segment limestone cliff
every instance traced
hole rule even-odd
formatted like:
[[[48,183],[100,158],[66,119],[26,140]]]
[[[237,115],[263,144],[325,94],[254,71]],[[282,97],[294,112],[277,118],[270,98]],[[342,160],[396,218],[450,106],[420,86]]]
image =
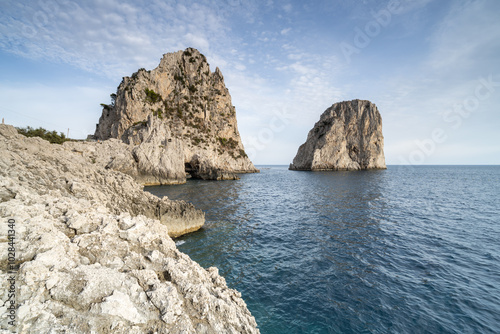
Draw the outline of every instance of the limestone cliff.
[[[306,142],[300,146],[296,155],[289,169],[294,170],[311,170],[315,171],[328,170],[350,170],[373,169],[386,169],[383,147],[384,141],[382,130],[382,121],[381,116],[375,104],[364,100],[353,100],[334,104],[321,115],[320,119],[309,133]]]
[[[189,48],[184,51],[165,54],[157,68],[149,71],[141,69],[130,77],[125,77],[112,97],[114,101],[109,105],[104,105],[102,114],[97,125],[95,135],[98,140],[117,138],[130,145],[137,172],[149,184],[161,184],[182,183],[190,176],[206,179],[234,179],[237,173],[258,172],[247,156],[238,132],[235,108],[232,103],[221,72],[218,68],[212,73],[205,57],[195,49]]]
[[[178,250],[169,235],[169,221],[195,221],[203,218],[203,214],[187,203],[158,198],[142,191],[142,187],[129,176],[100,166],[97,162],[90,162],[77,151],[61,145],[53,145],[39,138],[27,138],[18,134],[12,126],[0,125],[0,287],[0,313],[7,314],[10,283],[7,278],[15,277],[16,326],[11,326],[6,315],[0,319],[0,332],[37,333],[258,333],[254,317],[250,314],[239,292],[229,289],[216,268],[204,269]],[[14,235],[16,271],[10,267],[8,237]],[[11,233],[6,222],[10,219],[14,220]]]

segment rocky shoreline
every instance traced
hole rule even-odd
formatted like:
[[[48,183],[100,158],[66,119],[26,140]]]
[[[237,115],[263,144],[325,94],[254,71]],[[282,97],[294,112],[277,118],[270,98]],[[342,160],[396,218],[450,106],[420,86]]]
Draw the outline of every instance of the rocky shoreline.
[[[16,223],[15,262],[19,266],[16,276],[17,331],[21,333],[156,333],[259,333],[257,326],[239,292],[229,289],[216,268],[204,269],[178,250],[170,237],[201,227],[204,221],[204,214],[186,202],[158,198],[143,191],[141,186],[130,176],[106,167],[104,156],[87,154],[93,148],[75,144],[55,145],[38,138],[27,138],[18,134],[14,127],[0,124],[0,211],[3,222],[13,218]],[[8,281],[8,251],[7,224],[0,224],[0,244],[2,301],[7,301]],[[1,330],[12,330],[7,317],[2,317],[0,325]],[[6,303],[0,307],[1,314],[6,314],[7,308]]]

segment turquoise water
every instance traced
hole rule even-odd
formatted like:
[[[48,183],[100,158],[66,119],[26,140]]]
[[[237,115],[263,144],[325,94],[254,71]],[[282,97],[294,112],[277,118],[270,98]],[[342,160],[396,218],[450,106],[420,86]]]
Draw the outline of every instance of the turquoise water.
[[[187,200],[206,212],[206,224],[202,230],[177,239],[178,248],[204,267],[217,266],[229,286],[239,290],[263,333],[500,333],[500,166],[390,166],[387,170],[351,172],[306,172],[288,171],[285,166],[260,166],[262,173],[243,175],[239,181],[190,181],[184,185],[146,188],[155,195]]]

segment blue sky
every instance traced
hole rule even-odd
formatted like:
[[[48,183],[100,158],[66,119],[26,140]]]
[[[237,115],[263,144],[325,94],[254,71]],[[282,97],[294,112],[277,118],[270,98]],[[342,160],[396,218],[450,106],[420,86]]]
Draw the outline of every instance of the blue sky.
[[[0,15],[0,114],[8,124],[19,126],[41,126],[66,133],[69,127],[70,138],[84,138],[93,131],[101,113],[100,103],[107,103],[123,76],[129,76],[139,68],[151,69],[157,66],[162,54],[194,46],[206,55],[213,71],[217,65],[223,73],[237,111],[239,129],[249,155],[256,164],[289,164],[323,111],[334,103],[358,98],[370,100],[378,106],[383,119],[386,162],[390,164],[500,164],[500,0],[459,1],[433,0],[348,1],[344,0],[316,1],[241,0],[171,1],[62,0],[16,1],[2,0]]]

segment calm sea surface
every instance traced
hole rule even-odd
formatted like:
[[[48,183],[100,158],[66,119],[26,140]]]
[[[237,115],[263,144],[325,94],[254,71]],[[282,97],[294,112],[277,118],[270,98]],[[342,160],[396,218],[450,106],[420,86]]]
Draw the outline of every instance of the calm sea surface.
[[[242,175],[240,181],[190,181],[184,185],[146,188],[153,194],[189,201],[206,212],[206,224],[202,230],[176,240],[180,250],[205,267],[217,266],[231,288],[239,290],[263,333],[500,333],[500,166],[392,166],[382,171],[340,172],[308,172],[288,171],[286,166],[259,166],[262,173]]]

